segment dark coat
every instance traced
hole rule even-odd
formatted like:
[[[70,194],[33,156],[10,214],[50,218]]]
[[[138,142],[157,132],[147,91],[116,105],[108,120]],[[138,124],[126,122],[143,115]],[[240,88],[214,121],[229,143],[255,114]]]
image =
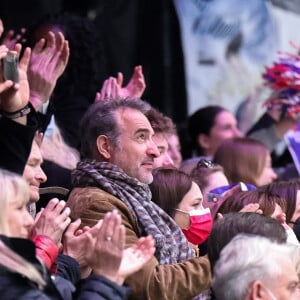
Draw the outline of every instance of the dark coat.
[[[38,121],[36,113],[35,113],[32,108],[32,112],[28,116],[28,124],[25,126],[7,118],[1,115],[0,116],[0,168],[6,169],[12,172],[22,175],[23,171],[31,150],[32,143],[35,133],[38,128]]]
[[[74,299],[81,300],[104,300],[109,299],[120,300],[127,299],[129,288],[124,286],[120,286],[101,276],[96,275],[92,275],[78,283],[76,293],[74,285],[69,281],[57,275],[53,281],[46,267],[42,265],[35,255],[35,246],[33,242],[27,239],[13,238],[9,238],[0,234],[0,239],[11,249],[28,261],[33,264],[42,275],[46,282],[46,284],[43,290],[39,290],[36,284],[18,273],[9,270],[0,264],[0,298],[7,300],[70,300]]]
[[[1,299],[39,299],[56,299],[63,300],[63,298],[54,284],[50,276],[48,269],[36,258],[35,253],[35,244],[31,240],[16,238],[10,238],[1,235],[0,238],[7,246],[22,257],[28,261],[39,271],[46,282],[46,286],[45,286],[43,291],[39,290],[36,284],[32,281],[26,278],[20,274],[13,272],[9,270],[4,266],[0,265],[0,291]]]
[[[51,117],[51,114],[44,115],[36,112],[30,102],[29,107],[31,108],[31,112],[27,116],[27,124],[23,125],[8,118],[1,114],[0,110],[0,168],[5,169],[18,174],[22,175],[29,156],[31,150],[32,144],[36,131],[44,132],[45,131]]]

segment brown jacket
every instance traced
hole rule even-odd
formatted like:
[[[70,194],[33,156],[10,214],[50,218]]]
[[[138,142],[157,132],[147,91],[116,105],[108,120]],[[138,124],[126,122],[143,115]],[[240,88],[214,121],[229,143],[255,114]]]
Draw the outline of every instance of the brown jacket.
[[[169,265],[160,265],[154,256],[142,269],[126,279],[126,283],[132,287],[133,291],[130,299],[137,299],[144,300],[148,299],[155,300],[161,300],[165,299],[172,300],[180,300],[191,299],[203,291],[209,288],[211,280],[211,275],[209,261],[205,258],[193,258],[181,263]],[[72,190],[67,203],[71,210],[71,215],[72,219],[82,218],[81,226],[92,226],[108,212],[117,209],[122,217],[122,222],[126,229],[126,246],[130,246],[134,244],[138,238],[138,230],[136,220],[127,207],[121,200],[98,188],[94,187],[87,187],[83,188],[76,188]]]

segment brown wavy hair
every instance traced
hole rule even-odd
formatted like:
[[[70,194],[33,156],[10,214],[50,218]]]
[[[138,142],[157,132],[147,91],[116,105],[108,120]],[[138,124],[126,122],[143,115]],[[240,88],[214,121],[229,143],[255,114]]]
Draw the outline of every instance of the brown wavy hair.
[[[266,163],[267,155],[269,152],[268,148],[262,143],[256,140],[249,138],[236,137],[236,138],[227,139],[220,145],[216,152],[214,156],[214,162],[221,165],[224,169],[224,172],[230,183],[233,183],[241,181],[249,184],[257,185],[257,179],[261,174]]]

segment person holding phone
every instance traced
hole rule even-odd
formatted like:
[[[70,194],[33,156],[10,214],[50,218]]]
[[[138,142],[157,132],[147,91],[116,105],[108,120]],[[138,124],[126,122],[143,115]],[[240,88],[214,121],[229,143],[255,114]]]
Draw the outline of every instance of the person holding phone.
[[[11,80],[5,80],[4,76],[3,59],[9,54],[7,47],[1,44],[0,49],[1,68],[0,69],[0,95],[1,99],[0,124],[0,167],[4,168],[17,173],[22,174],[29,155],[33,138],[38,126],[38,121],[36,113],[29,103],[29,87],[27,75],[27,71],[31,52],[30,48],[26,48],[18,64],[18,71],[19,83],[16,83]],[[17,44],[15,49],[15,53],[20,54],[21,50],[21,45]]]

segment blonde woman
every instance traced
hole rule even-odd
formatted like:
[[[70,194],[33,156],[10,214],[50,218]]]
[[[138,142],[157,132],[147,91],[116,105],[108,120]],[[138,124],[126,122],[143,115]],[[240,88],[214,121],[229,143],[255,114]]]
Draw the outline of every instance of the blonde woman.
[[[36,256],[34,243],[27,238],[34,223],[26,208],[29,198],[29,188],[26,182],[19,176],[4,170],[0,170],[0,289],[1,299],[85,299],[127,299],[129,287],[121,286],[126,277],[140,269],[154,254],[154,243],[151,237],[140,238],[134,246],[124,250],[125,229],[121,224],[121,219],[116,210],[107,214],[103,220],[90,229],[75,235],[80,240],[82,245],[81,250],[85,260],[94,273],[83,280],[77,288],[76,294],[72,294],[75,290],[74,286],[66,280],[58,276],[53,281],[47,268]],[[80,220],[71,224],[66,234],[68,239],[78,228]]]
[[[21,238],[27,238],[34,221],[27,211],[26,206],[29,199],[29,188],[26,182],[19,176],[4,170],[0,170],[0,211],[1,215],[0,220],[0,250],[1,278],[5,273],[2,267],[6,268],[8,272],[14,272],[19,274],[20,280],[24,277],[28,280],[34,282],[40,290],[47,283],[43,277],[34,266],[33,263],[40,263],[36,260],[30,262],[17,253],[19,249],[15,249],[15,243],[21,242],[21,240],[7,238],[10,236]],[[34,249],[25,249],[33,245],[30,241],[24,240],[24,246],[23,251],[30,250],[35,257]]]

